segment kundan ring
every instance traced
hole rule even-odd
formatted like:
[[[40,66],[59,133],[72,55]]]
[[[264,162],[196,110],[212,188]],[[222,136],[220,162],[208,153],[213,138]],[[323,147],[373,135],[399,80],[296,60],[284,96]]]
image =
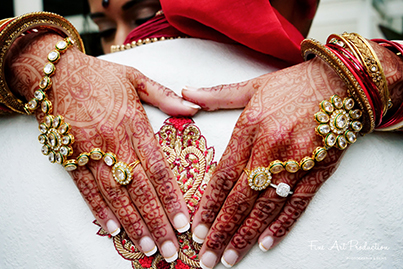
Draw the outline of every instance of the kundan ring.
[[[112,173],[113,177],[116,181],[118,183],[122,185],[126,185],[129,184],[133,177],[132,173],[133,169],[141,162],[138,159],[130,164],[127,164],[123,162],[118,162],[113,165],[112,169]]]
[[[270,186],[276,189],[276,193],[280,196],[283,197],[287,197],[288,195],[293,193],[293,192],[289,190],[291,189],[289,185],[285,183],[280,183],[277,185],[271,183],[272,176],[268,168],[262,167],[258,167],[251,171],[244,169],[244,171],[248,177],[248,183],[251,189],[259,191],[265,189],[269,186]]]

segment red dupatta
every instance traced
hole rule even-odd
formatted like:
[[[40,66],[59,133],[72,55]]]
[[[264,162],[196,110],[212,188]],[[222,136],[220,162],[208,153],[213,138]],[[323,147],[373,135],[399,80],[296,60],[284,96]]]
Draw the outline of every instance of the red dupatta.
[[[252,49],[275,57],[285,61],[291,64],[302,62],[302,58],[300,54],[300,44],[303,39],[303,35],[272,6],[268,0],[237,1],[231,0],[160,0],[164,14],[158,16],[137,28],[132,31],[127,38],[125,44],[142,38],[188,36],[205,39],[226,43],[240,43]],[[316,8],[316,1],[310,0],[301,0],[301,2],[306,2],[309,8],[306,12],[308,18],[314,16]]]

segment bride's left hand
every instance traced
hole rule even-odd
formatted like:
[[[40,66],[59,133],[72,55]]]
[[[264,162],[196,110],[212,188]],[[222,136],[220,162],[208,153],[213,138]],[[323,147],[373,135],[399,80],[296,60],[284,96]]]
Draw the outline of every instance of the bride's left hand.
[[[319,109],[319,103],[336,94],[343,98],[347,96],[346,86],[333,70],[320,59],[316,59],[241,83],[219,86],[195,91],[183,90],[183,97],[198,104],[206,110],[215,110],[221,108],[235,108],[247,105],[237,122],[230,141],[218,165],[199,205],[192,224],[193,239],[200,243],[204,242],[199,255],[203,268],[212,268],[218,263],[220,256],[223,264],[229,267],[239,262],[258,240],[261,250],[266,251],[277,245],[289,232],[320,187],[336,170],[344,151],[332,147],[327,152],[326,158],[320,162],[315,162],[315,166],[309,171],[300,170],[295,173],[283,172],[272,175],[271,183],[278,185],[283,182],[290,186],[293,193],[281,198],[272,186],[260,191],[250,189],[246,169],[250,175],[258,167],[267,168],[273,160],[279,160],[285,163],[289,160],[299,161],[306,156],[311,156],[315,148],[323,146],[323,138],[315,133],[315,129],[318,125],[313,116]],[[375,45],[375,49],[383,66],[393,101],[401,102],[403,62],[390,51]]]
[[[313,116],[319,109],[319,103],[335,94],[343,98],[347,95],[345,85],[332,69],[318,58],[308,62],[254,79],[243,83],[217,87],[216,89],[237,89],[240,93],[231,96],[240,96],[235,102],[214,104],[214,99],[208,104],[197,103],[212,109],[228,105],[240,105],[248,99],[248,92],[253,96],[238,120],[230,141],[207,188],[193,221],[192,230],[195,239],[200,242],[205,241],[199,255],[204,266],[210,268],[214,267],[222,255],[222,262],[227,265],[233,265],[241,260],[259,238],[261,249],[269,250],[282,240],[305,209],[316,192],[327,178],[336,170],[343,151],[334,148],[328,149],[325,161],[317,162],[312,170],[293,173],[283,172],[272,175],[272,184],[287,183],[294,193],[285,198],[276,194],[276,189],[270,186],[263,190],[257,191],[250,188],[247,175],[244,170],[252,171],[259,167],[268,167],[273,160],[285,161],[294,160],[298,162],[306,156],[311,156],[315,148],[323,146],[322,138],[315,133],[315,129],[318,125]]]

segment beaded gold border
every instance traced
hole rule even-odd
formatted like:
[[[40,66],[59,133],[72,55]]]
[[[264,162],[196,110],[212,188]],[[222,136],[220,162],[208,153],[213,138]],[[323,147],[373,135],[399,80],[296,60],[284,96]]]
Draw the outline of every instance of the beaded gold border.
[[[5,67],[5,58],[6,54],[15,40],[28,30],[33,29],[43,30],[41,29],[55,31],[66,36],[70,37],[77,48],[85,54],[85,51],[83,43],[78,32],[71,23],[61,16],[54,13],[46,12],[36,12],[32,13],[29,13],[16,18],[7,25],[4,28],[0,33],[0,43],[1,47],[0,54],[0,102],[2,103],[15,112],[26,114],[30,113],[24,109],[24,102],[16,97],[9,88],[7,84],[4,71]]]

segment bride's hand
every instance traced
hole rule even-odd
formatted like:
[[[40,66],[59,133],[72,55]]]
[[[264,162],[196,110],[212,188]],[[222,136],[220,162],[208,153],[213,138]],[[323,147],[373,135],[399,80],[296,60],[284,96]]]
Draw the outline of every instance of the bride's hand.
[[[182,233],[189,228],[189,217],[187,208],[175,178],[155,137],[139,97],[159,107],[165,112],[175,115],[192,115],[198,110],[181,104],[182,100],[169,90],[146,77],[135,69],[101,60],[84,54],[73,47],[67,50],[56,65],[56,73],[51,78],[54,85],[46,92],[53,105],[52,116],[61,115],[71,127],[70,132],[76,141],[72,144],[73,154],[67,159],[75,159],[82,153],[90,153],[95,149],[115,154],[117,160],[126,164],[133,164],[131,173],[133,178],[128,185],[120,185],[112,174],[112,166],[108,166],[103,160],[90,159],[87,165],[80,166],[70,174],[94,215],[103,228],[110,233],[117,234],[121,225],[137,247],[147,255],[152,255],[158,248],[167,261],[173,261],[177,256],[178,243],[172,226]],[[14,45],[8,57],[11,77],[9,84],[15,92],[18,88],[19,94],[30,100],[42,77],[47,55],[62,38],[53,34],[41,34],[35,37],[28,35]],[[40,108],[35,111],[39,122],[44,122],[44,114]],[[138,159],[140,164],[135,166]]]
[[[298,162],[306,156],[311,156],[315,148],[323,146],[322,137],[315,133],[315,129],[318,125],[314,118],[314,114],[319,111],[319,103],[336,94],[343,98],[347,96],[345,85],[332,69],[319,59],[314,60],[242,83],[222,86],[201,90],[208,93],[211,89],[218,97],[200,102],[195,98],[190,99],[208,109],[226,108],[242,106],[252,96],[235,127],[230,141],[222,157],[204,194],[194,218],[192,226],[193,237],[195,241],[204,243],[199,254],[203,268],[213,268],[220,260],[227,266],[231,266],[239,262],[258,240],[261,250],[267,251],[279,243],[289,232],[322,184],[333,174],[339,164],[343,151],[334,148],[328,149],[326,159],[316,163],[312,170],[306,171],[300,170],[295,173],[283,172],[272,175],[271,183],[277,185],[284,183],[290,186],[292,192],[286,197],[279,196],[273,186],[269,186],[263,190],[257,191],[251,188],[248,181],[248,174],[256,174],[252,171],[258,167],[267,168],[272,161],[279,160],[283,162],[294,159]],[[390,90],[402,80],[402,62],[394,55],[385,49],[377,48],[377,53],[384,67]],[[184,96],[197,94],[184,91]],[[214,91],[222,88],[225,91]],[[230,91],[235,91],[231,97]]]

